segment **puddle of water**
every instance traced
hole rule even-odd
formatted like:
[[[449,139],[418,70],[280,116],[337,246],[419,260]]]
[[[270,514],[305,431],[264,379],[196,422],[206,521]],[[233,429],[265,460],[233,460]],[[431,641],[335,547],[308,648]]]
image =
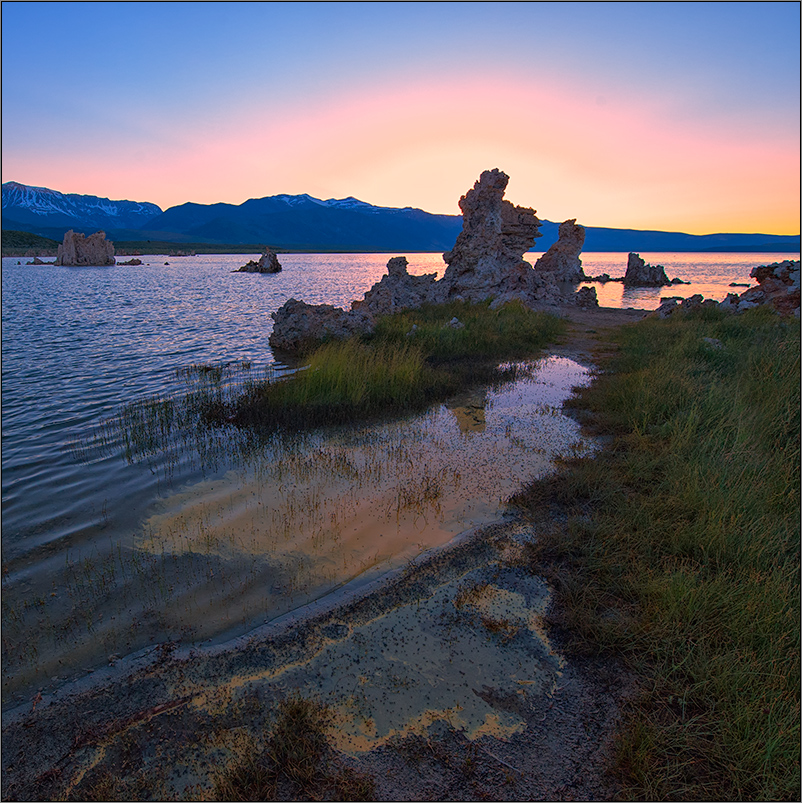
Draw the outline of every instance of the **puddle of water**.
[[[222,643],[345,586],[357,586],[405,563],[423,551],[444,544],[456,534],[502,517],[505,500],[525,483],[551,470],[555,456],[592,450],[594,446],[580,437],[577,424],[560,413],[559,406],[574,387],[589,381],[588,371],[568,358],[551,357],[531,364],[531,374],[497,390],[465,396],[406,421],[273,439],[264,449],[239,459],[237,470],[187,487],[152,507],[143,527],[86,555],[49,556],[30,591],[22,580],[12,595],[4,587],[4,705],[33,689],[48,690],[95,667],[159,641]]]
[[[303,437],[293,450],[260,458],[259,464],[192,487],[164,501],[146,523],[140,549],[156,554],[214,554],[226,560],[269,563],[275,579],[271,593],[260,592],[265,621],[355,579],[365,582],[408,561],[424,550],[442,545],[458,533],[501,517],[506,499],[523,484],[550,471],[556,455],[586,452],[592,447],[579,436],[577,424],[560,413],[559,405],[575,386],[587,381],[587,370],[567,358],[550,357],[533,365],[532,375],[499,390],[462,397],[414,419],[371,427]],[[210,618],[206,608],[201,619],[189,623],[203,635],[222,630]]]

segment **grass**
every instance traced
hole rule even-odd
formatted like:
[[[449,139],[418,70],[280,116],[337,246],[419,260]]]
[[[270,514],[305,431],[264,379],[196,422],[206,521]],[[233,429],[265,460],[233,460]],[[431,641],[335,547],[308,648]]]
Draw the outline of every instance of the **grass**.
[[[800,703],[800,346],[798,321],[784,322],[764,309],[733,317],[705,309],[697,314],[641,322],[618,333],[619,350],[607,359],[604,373],[572,403],[590,414],[585,423],[615,437],[611,446],[595,458],[570,461],[557,476],[535,484],[513,500],[534,515],[554,504],[570,513],[569,524],[542,537],[532,556],[532,569],[547,574],[558,589],[565,626],[575,651],[617,654],[641,680],[642,695],[628,706],[617,765],[631,797],[638,799],[799,799]],[[702,338],[720,340],[721,349]]]
[[[499,362],[533,357],[565,330],[565,323],[556,317],[531,311],[518,302],[491,311],[488,304],[449,303],[384,317],[370,336],[318,344],[294,374],[258,376],[250,364],[194,365],[177,373],[187,386],[183,392],[166,398],[152,397],[128,404],[116,418],[105,421],[77,451],[89,455],[93,446],[114,451],[120,446],[129,461],[161,453],[189,437],[199,444],[212,431],[230,426],[262,432],[289,431],[360,421],[419,410],[467,387],[496,382],[515,377],[515,368],[499,366]],[[446,325],[456,316],[464,326],[456,329]]]
[[[518,302],[491,311],[488,304],[450,303],[382,317],[371,336],[321,344],[307,359],[302,369],[289,380],[253,384],[237,403],[232,418],[239,424],[292,427],[336,423],[417,409],[466,387],[503,378],[497,367],[499,361],[530,358],[563,331],[564,323],[555,317],[531,311]],[[455,316],[463,325],[460,329],[447,325]]]
[[[235,801],[283,799],[370,800],[375,798],[375,785],[372,778],[342,764],[335,756],[327,741],[326,731],[330,724],[329,708],[296,693],[279,702],[276,720],[261,751],[256,747],[236,759],[219,774],[214,783],[213,800]]]

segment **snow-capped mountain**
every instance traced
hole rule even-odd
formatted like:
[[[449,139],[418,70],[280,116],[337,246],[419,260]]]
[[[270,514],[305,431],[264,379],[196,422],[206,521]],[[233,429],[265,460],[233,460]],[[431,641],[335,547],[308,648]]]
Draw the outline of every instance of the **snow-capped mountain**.
[[[155,240],[178,243],[261,244],[298,251],[414,252],[451,250],[462,225],[462,215],[435,215],[412,207],[396,208],[375,206],[353,197],[322,200],[307,194],[293,195],[283,194],[251,199],[237,205],[225,203],[204,204],[188,203],[161,210],[156,204],[65,193],[8,181],[2,185],[2,229],[30,232],[60,240],[69,228],[86,234],[103,229],[112,240],[127,241]],[[783,251],[799,251],[799,237],[759,234],[726,234],[692,235],[682,233],[586,227],[585,251]],[[557,238],[558,224],[544,219],[536,250],[546,250]]]
[[[397,208],[378,206],[362,201],[352,196],[341,199],[330,198],[324,201],[304,193],[299,195],[280,194],[259,200],[276,200],[283,201],[290,206],[298,206],[307,203],[311,203],[330,208],[355,210],[365,212],[370,214],[402,212],[414,211],[412,207]]]
[[[114,200],[90,195],[66,194],[47,188],[30,186],[11,181],[2,184],[2,208],[4,217],[19,223],[50,227],[73,226],[77,228],[109,229],[114,228],[139,228],[162,213],[162,209],[153,203],[124,200]],[[4,219],[4,228],[10,228]]]

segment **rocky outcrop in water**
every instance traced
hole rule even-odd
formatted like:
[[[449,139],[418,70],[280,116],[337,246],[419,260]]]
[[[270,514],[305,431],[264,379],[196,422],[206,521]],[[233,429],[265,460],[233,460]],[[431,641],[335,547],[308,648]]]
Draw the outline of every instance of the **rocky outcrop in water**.
[[[570,219],[560,224],[559,229],[558,240],[550,247],[548,251],[535,262],[534,269],[537,273],[552,273],[557,281],[572,282],[578,282],[586,280],[580,257],[585,238],[585,230],[583,226],[576,224],[576,219]]]
[[[375,316],[395,313],[407,309],[413,309],[429,303],[436,303],[435,299],[440,295],[435,273],[420,276],[410,275],[407,270],[408,262],[404,256],[390,258],[387,264],[388,273],[366,293],[363,299],[352,303],[352,310]]]
[[[750,276],[759,282],[756,286],[751,287],[739,295],[735,293],[729,293],[721,303],[711,299],[705,299],[698,294],[684,300],[676,298],[663,299],[657,310],[649,315],[665,318],[679,310],[690,310],[702,307],[715,307],[729,312],[740,313],[758,306],[768,305],[780,315],[800,317],[800,260],[786,260],[780,263],[752,268]]]
[[[282,271],[282,267],[276,255],[269,248],[265,248],[263,253],[258,261],[251,260],[243,266],[233,272],[265,273],[272,274]]]
[[[648,264],[636,253],[629,253],[626,273],[623,281],[625,287],[657,287],[671,284],[666,274],[663,266],[659,265],[652,266]]]
[[[105,232],[99,231],[87,237],[83,234],[70,230],[64,234],[63,243],[59,245],[55,264],[65,266],[102,266],[115,264],[114,247],[111,241],[106,240]]]
[[[740,295],[738,306],[768,304],[782,315],[794,315],[799,316],[800,304],[800,260],[786,260],[780,263],[756,267],[750,272],[750,277],[756,279],[758,283],[757,287],[750,288]]]
[[[463,213],[463,227],[452,250],[442,255],[448,266],[441,280],[445,300],[460,299],[476,302],[511,293],[526,293],[531,266],[522,257],[533,246],[541,225],[533,209],[515,206],[502,198],[510,177],[498,169],[484,171],[473,187],[460,199],[459,206]]]
[[[116,264],[127,266],[137,266],[143,264],[141,260],[135,257],[125,261],[116,263]]]
[[[484,171],[478,181],[460,200],[464,225],[452,250],[443,255],[447,268],[439,281],[434,274],[416,276],[408,274],[406,257],[393,257],[387,264],[388,273],[347,311],[327,305],[309,305],[291,299],[273,314],[274,328],[269,340],[271,346],[288,351],[298,351],[321,337],[335,338],[372,331],[376,317],[408,309],[455,300],[478,302],[492,299],[491,308],[516,300],[531,306],[566,304],[598,306],[595,288],[582,288],[577,294],[570,289],[566,293],[557,282],[564,277],[558,270],[535,270],[522,256],[533,246],[540,224],[533,209],[515,206],[503,198],[509,177],[499,169]],[[563,243],[560,253],[573,254],[577,264],[585,229],[567,220],[561,227]]]
[[[301,352],[308,346],[322,340],[347,338],[355,334],[365,334],[373,330],[373,321],[372,317],[360,311],[347,311],[328,304],[312,305],[289,298],[272,316],[274,323],[273,330],[269,338],[271,347],[290,352]]]

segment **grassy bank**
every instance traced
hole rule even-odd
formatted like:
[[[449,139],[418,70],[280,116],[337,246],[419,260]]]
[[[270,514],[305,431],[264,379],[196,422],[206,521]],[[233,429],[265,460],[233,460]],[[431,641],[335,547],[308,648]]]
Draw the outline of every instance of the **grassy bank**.
[[[513,378],[515,368],[498,366],[500,362],[533,358],[565,330],[565,322],[553,316],[534,312],[516,303],[492,311],[486,304],[453,303],[386,317],[379,322],[374,335],[320,344],[291,376],[256,377],[249,364],[197,365],[178,371],[188,384],[187,393],[170,399],[150,398],[127,405],[117,418],[103,423],[94,439],[113,444],[120,433],[127,456],[133,459],[156,452],[184,437],[202,435],[218,425],[235,425],[255,431],[296,430],[408,413],[470,386]],[[456,316],[463,325],[455,329],[447,324]]]
[[[566,328],[556,317],[532,311],[520,304],[508,304],[495,311],[487,305],[454,302],[382,317],[373,335],[320,345],[306,360],[301,371],[287,381],[253,384],[237,401],[231,417],[240,424],[293,427],[337,423],[414,410],[471,385],[507,378],[511,371],[498,370],[499,361],[532,358]],[[455,327],[448,325],[455,317],[461,325]]]
[[[55,256],[59,245],[57,241],[28,232],[12,230],[2,230],[2,257],[19,257],[35,254],[39,256]]]
[[[618,655],[641,679],[642,694],[630,705],[619,746],[618,769],[633,799],[799,799],[800,693],[800,363],[799,321],[783,322],[771,313],[759,309],[738,317],[707,310],[691,317],[647,320],[616,333],[619,350],[605,360],[605,371],[573,404],[589,414],[586,424],[614,438],[609,448],[597,458],[570,462],[556,477],[537,483],[514,500],[535,515],[553,506],[569,511],[569,523],[546,533],[532,557],[532,569],[549,576],[561,599],[560,619],[575,651]]]

